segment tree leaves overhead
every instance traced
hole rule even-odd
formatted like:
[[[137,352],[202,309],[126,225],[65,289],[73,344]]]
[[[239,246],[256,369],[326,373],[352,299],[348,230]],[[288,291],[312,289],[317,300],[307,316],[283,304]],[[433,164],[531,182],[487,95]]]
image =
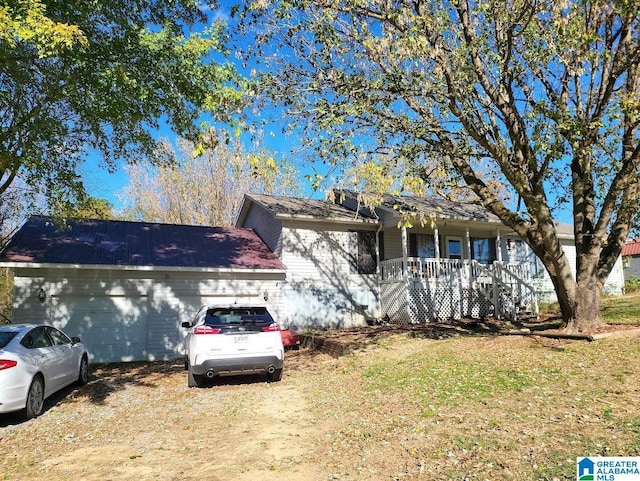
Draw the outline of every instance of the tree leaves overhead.
[[[214,120],[228,120],[241,108],[242,86],[233,66],[223,60],[223,24],[206,25],[207,17],[193,0],[160,1],[119,0],[104,2],[83,0],[70,2],[27,0],[11,0],[0,6],[0,175],[0,194],[9,186],[16,175],[22,176],[32,186],[46,189],[49,196],[72,195],[82,190],[82,185],[76,173],[78,161],[86,157],[89,150],[97,151],[107,167],[113,168],[117,160],[136,161],[152,157],[156,144],[154,131],[166,125],[179,135],[196,141],[200,132],[197,121],[206,109]]]
[[[256,75],[264,97],[280,104],[294,119],[291,129],[305,132],[304,138],[317,157],[341,165],[376,162],[384,172],[384,163],[391,163],[393,172],[403,171],[409,181],[400,183],[405,190],[415,189],[417,176],[424,181],[418,190],[459,197],[462,188],[520,235],[540,257],[555,284],[567,319],[576,315],[578,285],[599,293],[638,214],[639,184],[640,61],[638,0],[511,0],[404,0],[260,0],[238,9],[239,33],[256,35],[257,47],[247,49],[247,55],[264,59],[264,70]],[[575,228],[577,260],[573,273],[554,226],[554,215],[561,207],[571,211]],[[372,169],[361,169],[371,178]]]

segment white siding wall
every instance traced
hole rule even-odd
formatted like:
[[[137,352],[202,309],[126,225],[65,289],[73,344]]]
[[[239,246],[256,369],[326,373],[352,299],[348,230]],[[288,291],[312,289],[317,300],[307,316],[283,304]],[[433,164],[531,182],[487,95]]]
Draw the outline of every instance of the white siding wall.
[[[608,279],[604,287],[604,291],[606,294],[617,295],[624,293],[624,271],[623,266],[622,259],[623,258],[619,257],[616,262]]]
[[[285,291],[288,323],[299,328],[307,326],[320,327],[347,327],[366,324],[366,318],[377,319],[379,315],[379,306],[376,275],[357,274],[351,258],[357,249],[355,232],[349,232],[347,227],[336,229],[336,225],[317,223],[298,223],[286,223],[283,229],[283,251],[281,259],[287,267],[287,278]],[[360,227],[354,225],[354,230]]]
[[[402,247],[402,240],[400,230],[395,227],[391,229],[386,229],[383,231],[384,243],[384,253],[385,259],[391,259],[402,258],[403,254]]]
[[[252,202],[248,213],[242,226],[240,227],[252,228],[269,248],[279,257],[282,255],[282,246],[281,242],[282,236],[282,222],[274,218],[272,214],[259,205]]]
[[[282,323],[285,309],[283,294],[284,274],[155,272],[68,269],[23,269],[16,269],[14,291],[13,322],[49,322],[73,335],[79,335],[88,346],[92,362],[175,359],[183,353],[182,343],[185,331],[180,326],[180,322],[190,320],[200,306],[206,303],[247,303],[267,306],[275,319]],[[37,294],[41,287],[46,293],[45,303],[39,303]]]

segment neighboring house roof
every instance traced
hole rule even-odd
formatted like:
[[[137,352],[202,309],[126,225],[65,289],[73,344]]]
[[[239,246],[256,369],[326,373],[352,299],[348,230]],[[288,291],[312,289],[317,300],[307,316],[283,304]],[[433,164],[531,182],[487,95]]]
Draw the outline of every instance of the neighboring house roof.
[[[622,248],[621,255],[624,256],[629,256],[640,255],[640,239],[636,239],[627,242]]]
[[[290,219],[316,221],[352,222],[375,223],[378,221],[371,216],[366,214],[355,212],[339,204],[326,200],[298,198],[267,195],[261,194],[245,194],[244,201],[237,219],[236,224],[241,226],[248,212],[249,203],[254,203],[261,206],[271,213],[274,217],[282,219]]]
[[[18,266],[31,265],[57,265],[61,264],[101,266],[196,269],[251,270],[285,270],[285,266],[251,229],[192,226],[139,222],[92,220],[70,222],[67,228],[60,229],[49,218],[33,217],[24,224],[0,254],[0,263]]]

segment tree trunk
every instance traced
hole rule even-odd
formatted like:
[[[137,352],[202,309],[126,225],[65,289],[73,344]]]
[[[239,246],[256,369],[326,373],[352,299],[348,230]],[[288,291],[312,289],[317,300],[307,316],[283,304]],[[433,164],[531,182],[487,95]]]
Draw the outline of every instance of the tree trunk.
[[[562,309],[563,303],[560,303],[565,324],[565,330],[570,333],[574,333],[593,332],[606,326],[601,314],[600,308],[601,294],[601,288],[596,282],[585,285],[578,284],[574,294],[573,300],[564,303],[566,311]]]
[[[576,283],[567,258],[561,248],[555,251],[556,255],[550,256],[542,244],[538,244],[536,253],[546,267],[554,287],[564,323],[564,330],[569,333],[589,333],[606,326],[600,311],[600,305],[603,281],[598,280],[595,275],[588,275],[587,263],[583,262],[581,266],[582,270]],[[591,261],[590,266],[596,262],[592,259],[586,259]]]

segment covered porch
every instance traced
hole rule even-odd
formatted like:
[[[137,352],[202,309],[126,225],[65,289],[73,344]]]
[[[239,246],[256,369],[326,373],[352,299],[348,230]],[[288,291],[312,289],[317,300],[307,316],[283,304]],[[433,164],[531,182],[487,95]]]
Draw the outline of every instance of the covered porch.
[[[444,321],[465,318],[480,318],[493,317],[514,320],[538,317],[538,301],[533,281],[532,263],[522,242],[511,237],[504,238],[499,230],[491,232],[474,232],[467,226],[460,231],[452,230],[446,235],[441,235],[435,224],[430,230],[418,229],[410,234],[405,227],[385,232],[383,244],[393,244],[393,238],[400,234],[400,245],[403,256],[379,260],[379,279],[381,310],[384,320],[397,323],[418,323],[432,321]]]

